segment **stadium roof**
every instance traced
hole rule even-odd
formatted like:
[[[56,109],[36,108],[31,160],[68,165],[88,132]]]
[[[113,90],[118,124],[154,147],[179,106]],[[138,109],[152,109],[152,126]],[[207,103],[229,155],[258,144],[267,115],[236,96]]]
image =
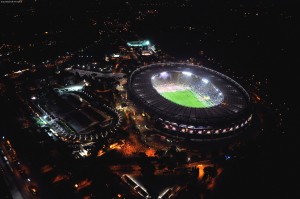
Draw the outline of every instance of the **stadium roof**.
[[[221,126],[229,123],[233,123],[240,118],[244,118],[248,116],[250,99],[246,91],[236,82],[230,78],[216,71],[200,66],[177,63],[169,63],[165,64],[153,64],[139,68],[133,72],[130,78],[129,85],[130,91],[133,97],[139,101],[143,106],[146,109],[158,117],[171,122],[175,122],[179,124],[194,125],[201,125],[212,126],[216,125]],[[218,105],[206,108],[197,108],[181,106],[166,99],[159,94],[153,86],[151,82],[151,76],[167,71],[187,71],[208,79],[223,93],[224,97],[223,101]]]

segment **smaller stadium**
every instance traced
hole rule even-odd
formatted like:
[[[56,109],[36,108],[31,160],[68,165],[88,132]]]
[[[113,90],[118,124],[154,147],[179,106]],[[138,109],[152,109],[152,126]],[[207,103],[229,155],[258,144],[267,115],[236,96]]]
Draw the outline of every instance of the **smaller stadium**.
[[[85,142],[98,141],[106,138],[114,134],[116,130],[120,125],[122,117],[116,110],[99,103],[95,99],[96,97],[84,90],[84,84],[80,84],[76,85],[72,85],[58,89],[46,89],[38,95],[34,101],[35,113],[42,122],[42,124],[46,125],[50,128],[50,132],[48,134],[58,137],[67,142]]]
[[[162,131],[168,135],[196,140],[222,138],[235,135],[247,126],[252,118],[250,102],[250,97],[244,88],[232,79],[218,72],[202,66],[178,63],[160,63],[158,64],[153,64],[141,67],[135,70],[131,75],[129,82],[129,90],[131,99],[137,103],[140,108],[148,113]]]

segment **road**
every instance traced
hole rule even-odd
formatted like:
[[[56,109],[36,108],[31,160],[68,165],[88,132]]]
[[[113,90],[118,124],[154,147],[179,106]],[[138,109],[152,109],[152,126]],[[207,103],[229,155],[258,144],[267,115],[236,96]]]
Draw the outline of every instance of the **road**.
[[[9,173],[11,173],[7,167],[6,168],[6,163],[4,162],[2,156],[0,159],[0,165],[3,169],[4,173],[4,179],[10,190],[11,194],[14,199],[24,199],[26,198],[22,196],[22,194],[17,187],[14,181],[13,176]]]
[[[68,71],[71,72],[75,74],[77,71],[80,76],[87,75],[87,76],[95,74],[93,75],[96,77],[108,77],[106,78],[113,77],[117,77],[121,78],[125,76],[127,74],[123,73],[104,73],[93,71],[84,70],[78,69],[72,69]]]
[[[30,199],[37,198],[32,195],[28,188],[28,187],[32,183],[25,180],[27,179],[23,179],[21,175],[20,175],[12,158],[11,155],[8,150],[4,143],[6,143],[2,140],[1,139],[0,147],[2,151],[1,152],[0,164],[4,171],[4,176],[5,180],[9,187],[12,195],[14,199]],[[4,155],[8,159],[6,160],[4,159]],[[8,165],[9,163],[10,167]]]

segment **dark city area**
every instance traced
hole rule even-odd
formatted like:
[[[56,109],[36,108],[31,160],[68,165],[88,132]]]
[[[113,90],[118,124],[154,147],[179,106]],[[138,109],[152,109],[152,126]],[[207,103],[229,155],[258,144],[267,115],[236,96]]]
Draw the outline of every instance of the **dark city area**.
[[[298,2],[294,0],[254,0],[250,1],[218,0],[203,1],[194,0],[0,0],[0,193],[0,199],[158,199],[289,198],[300,198],[298,182],[299,156],[298,119],[299,109],[297,82],[299,61],[298,56],[299,33]]]

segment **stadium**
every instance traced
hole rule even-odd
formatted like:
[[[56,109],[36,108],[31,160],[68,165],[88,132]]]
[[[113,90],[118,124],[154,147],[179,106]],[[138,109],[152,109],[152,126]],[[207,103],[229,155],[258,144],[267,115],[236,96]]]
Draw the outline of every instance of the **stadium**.
[[[250,103],[250,98],[245,89],[232,79],[218,72],[202,66],[179,63],[161,63],[157,64],[153,64],[141,67],[137,69],[131,74],[129,82],[129,90],[130,96],[151,118],[162,131],[165,134],[179,138],[188,138],[191,140],[197,140],[228,137],[228,136],[235,135],[243,129],[247,127],[252,117]]]

